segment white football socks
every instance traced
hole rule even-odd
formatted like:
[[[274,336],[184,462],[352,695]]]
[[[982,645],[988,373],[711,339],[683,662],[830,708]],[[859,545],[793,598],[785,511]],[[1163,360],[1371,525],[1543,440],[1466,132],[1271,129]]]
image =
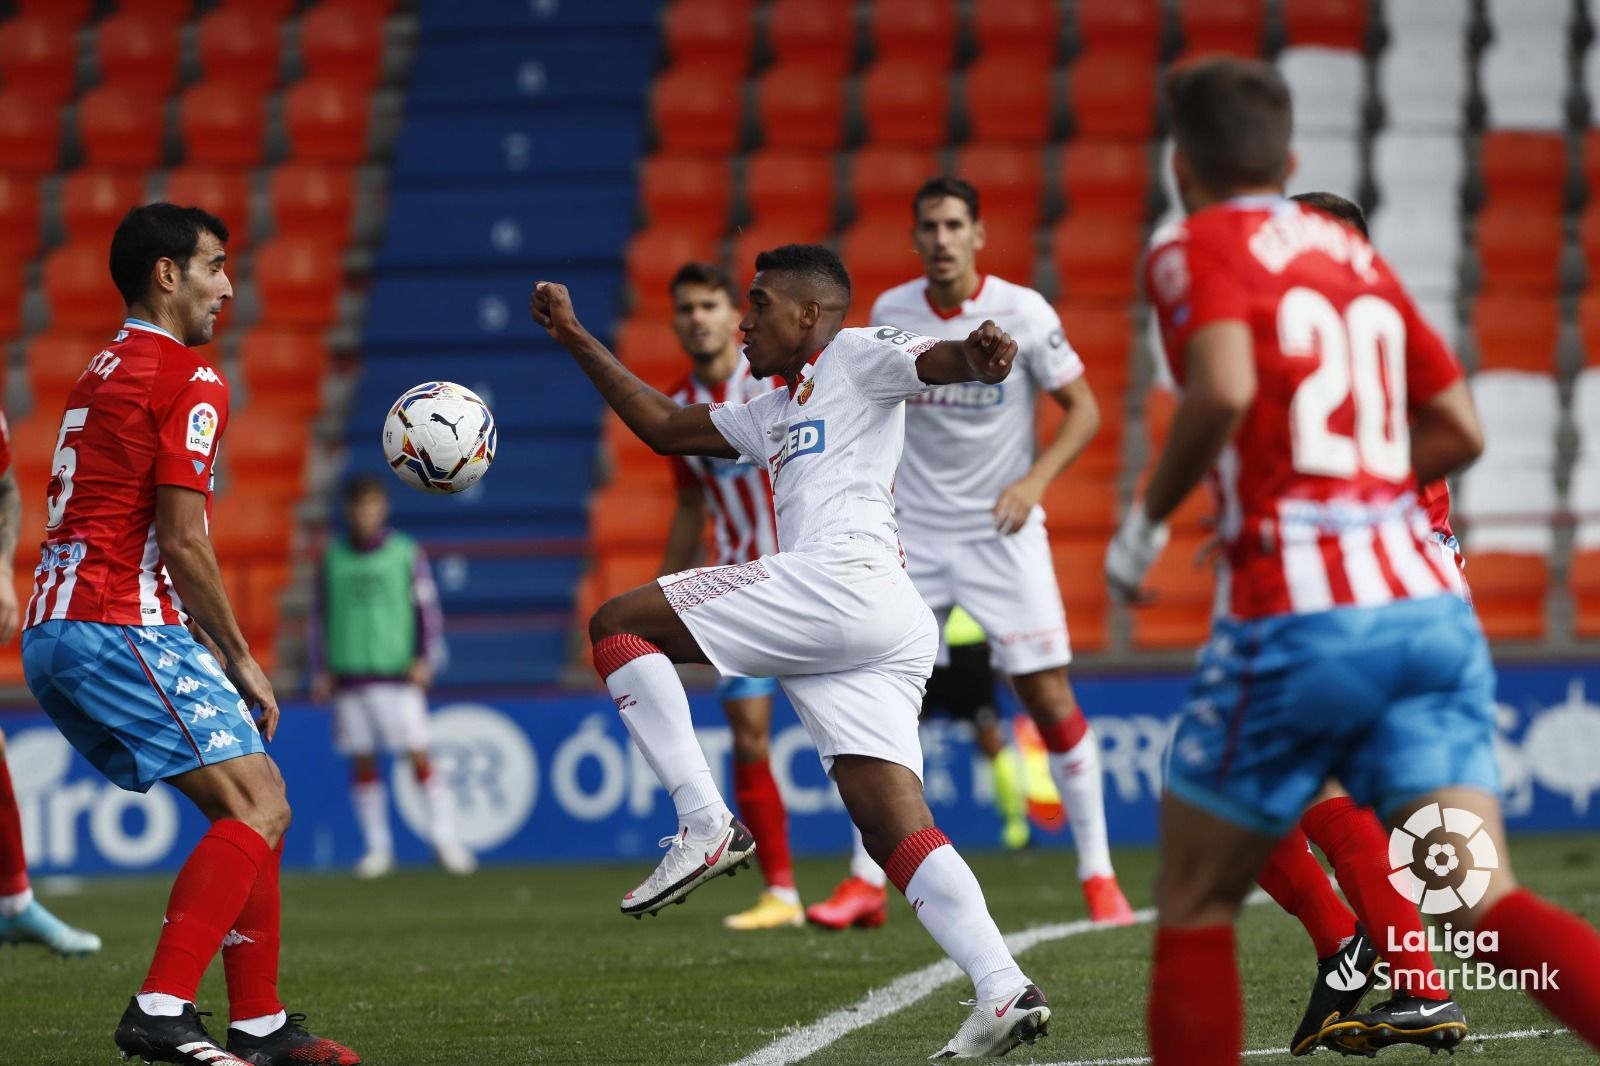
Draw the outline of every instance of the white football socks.
[[[905,895],[922,924],[947,955],[973,980],[979,1002],[1006,994],[1029,982],[1014,960],[990,914],[981,887],[968,866],[952,846],[944,844],[925,856],[906,884]]]
[[[852,854],[849,867],[851,875],[878,888],[884,888],[887,880],[885,872],[872,858],[864,846],[864,841],[859,829],[852,824]]]
[[[162,993],[138,993],[136,999],[140,1008],[145,1014],[154,1017],[178,1017],[189,1002],[173,995]]]
[[[281,1010],[275,1014],[234,1021],[230,1021],[229,1028],[239,1030],[253,1037],[262,1038],[270,1035],[287,1023],[287,1015],[285,1011]]]
[[[0,917],[15,917],[27,909],[34,899],[34,894],[30,886],[19,893],[0,896]]]
[[[429,822],[429,844],[437,845],[454,843],[456,836],[454,812],[451,793],[436,771],[430,773],[426,781],[421,783],[421,790],[425,799]]]
[[[367,854],[393,855],[393,844],[388,814],[386,789],[381,779],[357,783],[351,786],[351,799]]]
[[[1071,826],[1078,857],[1078,876],[1080,881],[1099,876],[1112,876],[1113,870],[1105,818],[1099,741],[1091,727],[1071,750],[1049,754],[1048,759],[1052,777],[1059,793]]]
[[[671,796],[680,821],[694,839],[708,837],[720,831],[731,814],[717,788],[693,728],[687,698],[676,670],[666,655],[657,652],[630,659],[607,676],[606,684],[631,736],[662,785]]]

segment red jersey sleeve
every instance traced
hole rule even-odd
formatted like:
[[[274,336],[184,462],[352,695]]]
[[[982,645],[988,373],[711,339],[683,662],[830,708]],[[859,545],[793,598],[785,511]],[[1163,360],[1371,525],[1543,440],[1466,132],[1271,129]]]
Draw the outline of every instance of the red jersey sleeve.
[[[163,361],[152,388],[151,407],[157,433],[157,445],[154,471],[156,485],[172,485],[209,493],[213,467],[228,416],[229,398],[227,383],[213,367],[172,358],[169,354]]]
[[[1407,380],[1406,393],[1408,407],[1414,410],[1426,404],[1447,387],[1463,377],[1463,372],[1455,356],[1442,338],[1420,314],[1407,294],[1402,293],[1399,301],[1401,312],[1406,324],[1406,368]]]
[[[1184,353],[1191,336],[1200,327],[1214,322],[1233,320],[1249,322],[1251,300],[1238,271],[1227,268],[1228,258],[1217,244],[1218,237],[1208,231],[1195,232],[1186,226],[1154,249],[1146,261],[1146,288],[1157,314],[1167,361],[1175,379],[1181,384],[1184,379]]]

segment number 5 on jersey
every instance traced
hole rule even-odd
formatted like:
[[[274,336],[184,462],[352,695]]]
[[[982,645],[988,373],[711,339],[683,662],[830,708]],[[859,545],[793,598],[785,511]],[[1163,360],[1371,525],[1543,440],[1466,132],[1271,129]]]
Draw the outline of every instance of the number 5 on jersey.
[[[47,489],[46,530],[56,529],[63,520],[67,503],[73,493],[73,480],[77,467],[77,455],[75,446],[68,445],[70,435],[81,432],[86,424],[89,407],[66,409],[59,431],[52,463],[52,476]]]

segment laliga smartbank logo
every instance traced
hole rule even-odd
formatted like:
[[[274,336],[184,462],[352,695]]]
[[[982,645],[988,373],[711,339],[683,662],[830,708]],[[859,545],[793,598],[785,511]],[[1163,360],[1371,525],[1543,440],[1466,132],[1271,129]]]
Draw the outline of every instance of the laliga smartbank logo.
[[[1445,915],[1478,905],[1487,892],[1493,872],[1501,866],[1497,848],[1478,816],[1467,810],[1431,803],[1420,808],[1390,834],[1389,847],[1390,884],[1426,915]]]

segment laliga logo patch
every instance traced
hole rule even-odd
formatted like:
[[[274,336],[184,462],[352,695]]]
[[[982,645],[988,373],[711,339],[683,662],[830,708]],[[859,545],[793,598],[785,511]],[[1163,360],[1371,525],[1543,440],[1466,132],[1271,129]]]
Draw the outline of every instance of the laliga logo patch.
[[[219,422],[218,414],[212,405],[202,402],[192,407],[187,417],[187,449],[203,455],[210,455],[212,450]]]
[[[1398,893],[1419,906],[1423,914],[1440,915],[1475,906],[1486,894],[1493,871],[1499,868],[1498,852],[1488,833],[1482,827],[1482,819],[1468,810],[1431,803],[1418,810],[1391,833],[1389,844],[1390,883]]]

